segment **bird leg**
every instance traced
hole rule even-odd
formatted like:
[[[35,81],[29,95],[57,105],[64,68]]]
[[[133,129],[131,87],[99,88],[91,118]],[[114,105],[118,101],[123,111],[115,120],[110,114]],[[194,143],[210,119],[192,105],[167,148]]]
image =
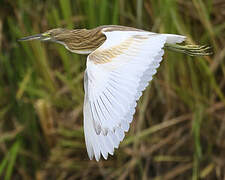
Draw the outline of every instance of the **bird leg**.
[[[166,49],[173,51],[182,53],[192,56],[207,56],[212,54],[213,52],[211,50],[212,48],[210,46],[204,45],[203,46],[199,45],[186,45],[170,44],[166,43],[165,46]]]

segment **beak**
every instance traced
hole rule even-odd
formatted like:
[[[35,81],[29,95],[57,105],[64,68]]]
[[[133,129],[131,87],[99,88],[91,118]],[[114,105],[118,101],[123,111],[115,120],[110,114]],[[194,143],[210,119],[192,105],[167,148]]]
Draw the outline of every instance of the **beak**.
[[[17,40],[20,41],[26,41],[39,40],[44,41],[49,40],[52,38],[48,35],[50,34],[44,33],[42,34],[38,34],[30,36],[25,37]]]

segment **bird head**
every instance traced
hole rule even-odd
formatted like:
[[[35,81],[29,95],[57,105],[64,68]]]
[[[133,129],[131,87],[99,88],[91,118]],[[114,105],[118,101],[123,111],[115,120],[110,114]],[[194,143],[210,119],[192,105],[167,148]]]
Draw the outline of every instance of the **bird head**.
[[[45,41],[55,42],[64,45],[69,51],[80,54],[88,54],[93,51],[101,45],[106,39],[105,35],[98,29],[89,30],[85,29],[76,29],[72,30],[61,28],[55,28],[57,29],[52,29],[47,31],[43,33],[30,36],[19,39],[19,41],[28,41],[37,40],[47,42]]]
[[[60,43],[64,43],[64,42],[68,37],[68,35],[70,32],[71,31],[63,28],[55,28],[57,29],[52,29],[47,31],[43,33],[30,36],[29,36],[19,39],[19,41],[30,41],[34,40],[47,41],[51,41]]]

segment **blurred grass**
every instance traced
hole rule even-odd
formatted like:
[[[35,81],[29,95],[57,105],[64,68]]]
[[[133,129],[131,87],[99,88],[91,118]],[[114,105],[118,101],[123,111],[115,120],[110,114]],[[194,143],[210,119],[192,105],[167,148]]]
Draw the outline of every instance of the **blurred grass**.
[[[151,179],[225,179],[225,100],[224,96],[225,88],[225,21],[225,4],[223,0],[195,0],[189,1],[179,0],[117,0],[113,1],[97,0],[60,0],[38,1],[19,0],[15,1],[3,0],[0,4],[0,135],[0,179],[90,179]],[[57,27],[78,28],[91,28],[105,24],[118,24],[142,28],[151,31],[163,33],[174,33],[186,35],[189,43],[204,44],[209,44],[213,46],[214,52],[213,56],[191,58],[181,54],[167,52],[157,74],[138,104],[137,111],[129,132],[120,147],[109,160],[97,163],[88,159],[85,146],[82,125],[83,85],[83,75],[86,57],[70,53],[64,48],[58,44],[32,42],[28,43],[17,43],[17,39],[24,36],[41,32]]]

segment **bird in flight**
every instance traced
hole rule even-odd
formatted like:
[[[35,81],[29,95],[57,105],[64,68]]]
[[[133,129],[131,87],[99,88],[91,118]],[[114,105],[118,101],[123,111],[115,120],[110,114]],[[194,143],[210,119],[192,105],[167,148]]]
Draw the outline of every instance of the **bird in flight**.
[[[148,85],[160,64],[165,49],[183,53],[193,56],[200,55],[200,56],[211,55],[210,47],[206,46],[192,45],[177,45],[185,40],[185,36],[173,34],[160,34],[129,27],[113,25],[107,25],[88,30],[86,29],[80,29],[70,30],[62,28],[53,29],[43,33],[22,38],[20,41],[26,41],[35,40],[55,42],[64,45],[66,49],[74,53],[83,54],[88,54],[86,64],[86,69],[84,75],[84,86],[85,94],[83,111],[84,119],[84,130],[86,146],[89,158],[93,160],[93,156],[98,162],[102,154],[105,160],[109,154],[113,155],[114,148],[118,148],[119,144],[124,138],[125,134],[129,129],[130,123],[132,122],[137,102]]]

